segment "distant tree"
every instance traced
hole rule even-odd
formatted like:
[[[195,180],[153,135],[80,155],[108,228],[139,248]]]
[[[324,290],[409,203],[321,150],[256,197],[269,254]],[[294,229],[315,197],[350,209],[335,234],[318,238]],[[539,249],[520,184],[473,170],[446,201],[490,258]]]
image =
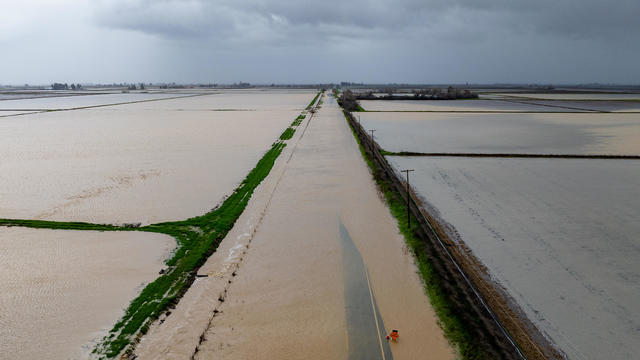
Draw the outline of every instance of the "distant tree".
[[[75,92],[76,88],[76,85],[72,83],[71,86],[71,90],[74,90]]]
[[[139,88],[140,90],[144,90],[145,88],[145,87],[144,83],[140,83]]]

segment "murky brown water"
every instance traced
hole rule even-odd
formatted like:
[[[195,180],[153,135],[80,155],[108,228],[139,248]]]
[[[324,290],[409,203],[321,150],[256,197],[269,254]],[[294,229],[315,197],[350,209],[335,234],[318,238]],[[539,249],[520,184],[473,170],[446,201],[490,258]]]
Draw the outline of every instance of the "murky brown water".
[[[131,300],[135,297],[145,284],[155,279],[166,258],[175,245],[175,240],[165,235],[134,232],[106,232],[43,230],[0,227],[0,262],[2,269],[0,276],[0,359],[85,359],[94,342],[103,336],[115,323]]]
[[[200,346],[196,358],[246,359],[251,357],[270,358],[343,359],[348,357],[348,337],[345,308],[340,221],[347,228],[369,271],[372,290],[385,326],[399,328],[402,342],[391,349],[395,359],[416,359],[428,354],[430,359],[450,359],[454,356],[438,325],[412,261],[394,221],[379,195],[342,114],[331,98],[325,97],[325,106],[314,117],[303,136],[299,130],[292,141],[298,143],[287,147],[272,172],[256,193],[248,208],[214,254],[200,271],[210,276],[197,281],[166,321],[153,329],[136,350],[140,359],[190,359],[203,334],[205,340]],[[226,300],[219,302],[220,294]]]
[[[492,94],[494,95],[524,98],[559,100],[640,100],[640,94],[636,93],[620,94],[613,93],[609,94],[605,93],[565,93],[561,94],[545,93],[501,93],[499,94]]]
[[[81,110],[55,112],[4,118],[0,123],[0,155],[0,217],[87,221],[105,223],[139,222],[148,223],[187,218],[205,213],[233,190],[285,128],[291,123],[314,96],[312,91],[289,94],[285,93],[219,94]],[[205,111],[212,109],[241,107],[255,111]]]
[[[14,100],[6,100],[0,101],[0,109],[32,109],[51,110],[70,109],[80,107],[115,104],[120,103],[161,99],[179,96],[184,96],[184,94],[143,93],[122,93],[118,94],[98,94],[84,95],[64,96],[42,97]]]
[[[84,221],[107,223],[138,222],[147,223],[186,218],[203,214],[213,207],[236,187],[263,154],[315,95],[313,91],[294,92],[234,92],[228,96],[218,94],[89,109],[43,113],[3,118],[0,126],[0,217]],[[0,283],[0,358],[50,358],[54,359],[83,358],[93,342],[111,328],[123,310],[142,288],[142,284],[156,278],[164,258],[176,243],[166,236],[144,233],[106,233],[0,228],[0,263],[4,265]],[[69,98],[48,98],[46,107],[61,108],[81,103],[68,104]],[[113,101],[139,100],[128,94],[119,94]],[[236,108],[250,111],[210,111]]]
[[[640,247],[638,242],[640,203],[640,162],[635,160],[567,159],[481,159],[389,157],[397,169],[415,168],[411,182],[422,198],[436,209],[428,209],[456,229],[451,236],[458,236],[488,268],[492,277],[508,290],[528,316],[572,359],[633,359],[640,352]]]
[[[459,111],[490,111],[501,112],[510,111],[525,112],[529,111],[546,112],[572,111],[568,109],[555,108],[531,104],[527,104],[496,100],[488,100],[480,99],[478,100],[368,100],[360,101],[361,106],[368,111]]]
[[[640,114],[597,114],[593,113],[565,114],[476,114],[438,113],[396,113],[359,113],[361,122],[366,129],[374,129],[377,142],[387,151],[442,152],[480,153],[530,153],[553,154],[605,154],[640,155]]]

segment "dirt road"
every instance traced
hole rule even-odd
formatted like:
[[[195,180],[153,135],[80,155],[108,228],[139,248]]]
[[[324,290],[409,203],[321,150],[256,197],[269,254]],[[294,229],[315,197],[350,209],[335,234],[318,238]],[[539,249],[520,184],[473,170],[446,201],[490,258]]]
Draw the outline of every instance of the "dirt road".
[[[164,358],[173,359],[244,359],[253,357],[287,359],[452,359],[454,354],[439,328],[410,255],[383,200],[378,192],[343,116],[333,99],[325,96],[323,108],[313,117],[305,119],[266,181],[260,187],[241,218],[200,272],[210,276],[198,279],[169,317],[150,331],[135,351],[140,359]],[[383,337],[392,329],[399,329],[400,342],[388,344]]]

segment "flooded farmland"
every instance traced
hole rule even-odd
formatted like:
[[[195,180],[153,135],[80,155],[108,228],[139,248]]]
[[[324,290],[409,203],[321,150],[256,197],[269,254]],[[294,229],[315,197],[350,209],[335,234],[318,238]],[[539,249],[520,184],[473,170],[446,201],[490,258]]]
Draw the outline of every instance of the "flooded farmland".
[[[100,223],[149,223],[184,219],[206,213],[232,192],[274,142],[315,96],[316,92],[309,91],[236,91],[198,94],[113,94],[0,101],[1,106],[22,109],[36,107],[54,111],[3,117],[0,124],[0,218],[82,221]],[[0,278],[0,350],[0,359],[6,354],[16,354],[16,358],[45,358],[68,359],[85,358],[98,340],[112,328],[131,300],[137,296],[145,284],[156,279],[176,241],[168,236],[148,233],[41,230],[17,228],[0,228],[0,259],[5,267]],[[95,108],[72,110],[65,109],[96,105],[108,105]]]
[[[469,112],[473,111],[486,112],[569,112],[573,109],[548,107],[541,105],[499,100],[481,100],[460,100],[453,103],[449,100],[431,100],[427,101],[421,100],[365,100],[360,102],[361,106],[368,111],[414,111],[437,112],[447,111],[456,112]]]
[[[638,212],[640,208],[640,163],[634,160],[570,159],[465,159],[412,157],[389,157],[397,169],[411,168],[416,170],[412,175],[412,184],[433,214],[452,226],[452,237],[464,242],[488,268],[491,276],[513,296],[528,316],[572,359],[631,359],[640,351],[640,263],[636,260],[640,257]]]
[[[3,118],[0,124],[0,136],[4,139],[0,146],[2,157],[0,164],[0,217],[83,221],[105,223],[148,223],[187,218],[202,214],[214,206],[239,183],[262,155],[314,96],[313,92],[263,93],[201,96],[70,111],[60,111]],[[205,111],[223,108],[231,109],[241,107],[254,109],[250,111]]]
[[[525,113],[521,114],[441,113],[416,113],[386,112],[384,113],[359,113],[362,125],[367,129],[374,129],[377,142],[387,151],[437,152],[454,153],[518,153],[640,155],[640,114],[603,114],[599,113],[569,114],[557,114]]]
[[[50,96],[11,100],[9,99],[0,101],[0,109],[7,110],[60,110],[96,106],[101,106],[122,103],[165,99],[182,96],[186,96],[185,94],[143,93],[123,93],[109,94],[97,93],[99,94],[64,96]]]
[[[168,255],[175,245],[174,239],[165,235],[133,232],[106,232],[43,230],[19,228],[0,228],[0,261],[2,268],[0,279],[0,359],[77,359],[86,358],[94,342],[104,336],[122,314],[125,307],[139,292],[144,284],[154,280]]]
[[[571,359],[633,359],[640,350],[640,307],[637,300],[640,296],[640,248],[638,244],[640,201],[640,160],[538,158],[534,159],[465,157],[386,156],[396,170],[413,169],[411,184],[426,210],[441,222],[452,239],[465,245],[487,269],[489,276],[513,298],[529,319]],[[467,108],[467,101],[450,101],[450,113],[388,112],[359,113],[362,125],[367,129],[375,129],[375,139],[385,150],[397,152],[488,154],[599,154],[640,155],[640,115],[622,112],[633,108],[635,102],[607,101],[592,101],[600,97],[566,96],[560,94],[557,100],[527,100],[525,105],[576,106],[603,112],[539,113],[459,113],[454,111]],[[611,99],[632,97],[611,95]]]

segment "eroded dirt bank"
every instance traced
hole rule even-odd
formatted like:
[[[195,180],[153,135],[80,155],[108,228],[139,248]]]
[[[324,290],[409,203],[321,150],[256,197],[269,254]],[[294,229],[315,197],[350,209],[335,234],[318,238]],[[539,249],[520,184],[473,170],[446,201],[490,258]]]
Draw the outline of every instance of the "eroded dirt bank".
[[[250,357],[332,359],[349,358],[349,337],[362,335],[348,332],[348,319],[345,304],[345,288],[340,226],[342,222],[361,255],[369,277],[372,296],[382,319],[378,323],[390,328],[375,330],[382,336],[395,327],[402,334],[400,343],[390,345],[394,359],[411,359],[427,356],[432,359],[449,359],[454,357],[453,351],[442,334],[409,254],[395,223],[379,194],[341,112],[332,99],[324,97],[325,105],[309,122],[307,117],[267,179],[260,187],[234,228],[222,242],[217,251],[201,269],[200,274],[209,276],[198,279],[169,317],[152,329],[136,349],[137,358],[203,359],[208,358],[243,359]]]

